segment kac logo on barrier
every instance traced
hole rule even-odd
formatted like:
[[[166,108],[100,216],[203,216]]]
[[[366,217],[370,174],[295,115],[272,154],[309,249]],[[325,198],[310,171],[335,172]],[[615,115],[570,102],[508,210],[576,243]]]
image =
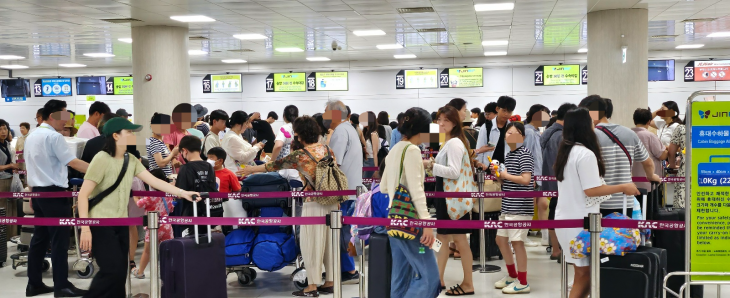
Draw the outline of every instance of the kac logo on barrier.
[[[168,218],[167,216],[163,216],[159,218],[159,223],[162,224],[168,224]]]
[[[638,228],[641,229],[658,229],[658,222],[650,221],[639,221],[638,224]]]
[[[547,191],[543,192],[543,197],[558,197],[558,192],[554,192]]]
[[[496,221],[485,221],[484,224],[484,229],[502,229],[503,227],[502,222]]]
[[[409,224],[408,219],[391,219],[390,224],[390,226],[397,226],[404,227],[408,227]]]
[[[255,225],[256,223],[256,219],[254,218],[239,218],[238,221],[238,225],[243,225],[248,226]]]
[[[59,225],[64,226],[74,226],[76,223],[76,219],[70,218],[63,218],[59,219]]]

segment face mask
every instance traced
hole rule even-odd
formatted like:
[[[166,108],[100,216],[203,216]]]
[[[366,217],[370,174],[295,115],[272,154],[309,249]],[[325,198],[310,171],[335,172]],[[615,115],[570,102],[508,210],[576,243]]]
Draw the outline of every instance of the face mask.
[[[211,161],[210,159],[206,161],[210,164],[211,164],[211,166],[215,168],[216,166],[216,161],[212,160]]]

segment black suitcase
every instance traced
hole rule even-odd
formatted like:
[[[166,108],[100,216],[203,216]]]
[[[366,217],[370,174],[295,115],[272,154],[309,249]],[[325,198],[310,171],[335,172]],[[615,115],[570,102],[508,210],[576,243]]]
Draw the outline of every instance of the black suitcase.
[[[601,287],[600,292],[602,297],[637,298],[645,298],[650,297],[649,294],[650,283],[649,278],[646,273],[638,270],[615,268],[605,268],[601,267],[600,280]],[[621,285],[615,287],[616,281],[621,281]]]
[[[676,272],[686,272],[685,267],[685,243],[686,231],[666,230],[652,230],[653,239],[653,247],[662,248],[667,251],[667,273]],[[657,192],[651,201],[655,209],[652,216],[652,220],[667,221],[685,221],[685,209],[668,209],[662,206]],[[677,293],[685,281],[685,276],[672,276],[667,281],[667,287]],[[700,285],[692,285],[690,290],[691,294],[691,298],[699,298],[703,297],[704,286]]]
[[[652,298],[659,297],[662,287],[663,280],[667,270],[667,257],[666,250],[660,248],[640,246],[636,252],[628,253],[624,256],[606,255],[601,255],[601,293],[603,297],[642,298]],[[626,287],[626,284],[630,282],[627,277],[621,277],[616,270],[631,270],[638,271],[647,276],[647,293],[645,295],[640,291],[624,296],[616,292]],[[617,276],[604,282],[603,277],[604,273],[609,276]]]
[[[497,229],[486,229],[485,232],[486,241],[486,246],[485,250],[487,254],[487,260],[490,261],[494,257],[502,259],[501,253],[496,243],[496,239]],[[480,235],[479,230],[472,230],[470,237],[470,247],[475,261],[480,259],[480,242],[479,237]],[[499,220],[500,212],[485,212],[485,220]],[[479,219],[479,213],[472,213],[472,219]]]
[[[370,237],[369,242],[369,250],[368,261],[369,263],[367,276],[368,280],[368,293],[369,297],[389,298],[391,289],[392,256],[389,241],[388,235],[372,233]]]
[[[278,172],[268,172],[249,176],[243,180],[241,192],[243,193],[254,192],[267,192],[292,191],[288,180],[280,175]],[[241,201],[243,207],[248,213],[255,209],[266,207],[278,207],[284,210],[290,209],[290,197],[284,197],[282,198],[252,199],[253,200],[241,200]]]

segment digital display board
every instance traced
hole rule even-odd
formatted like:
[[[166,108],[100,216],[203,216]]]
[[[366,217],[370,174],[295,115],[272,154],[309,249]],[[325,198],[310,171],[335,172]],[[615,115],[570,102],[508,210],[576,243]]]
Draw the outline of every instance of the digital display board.
[[[418,89],[439,88],[438,73],[437,69],[420,69],[418,70],[402,70],[397,73],[396,78],[396,89]]]
[[[675,60],[648,60],[648,81],[675,81]]]
[[[306,85],[307,78],[305,73],[272,73],[267,76],[266,81],[266,92],[307,92],[307,83]]]
[[[460,88],[479,87],[483,87],[483,68],[446,68],[441,73],[439,77],[439,82],[440,88]]]
[[[133,77],[110,77],[106,82],[106,95],[133,95]]]
[[[0,94],[3,99],[4,97],[6,102],[21,101],[25,101],[27,97],[31,97],[30,90],[30,81],[26,79],[8,79],[0,81]]]
[[[71,78],[50,78],[48,79],[38,79],[34,84],[34,97],[51,97],[72,96],[72,83]]]
[[[106,77],[102,76],[92,76],[90,77],[76,77],[77,93],[79,95],[106,95]]]
[[[579,65],[545,65],[537,68],[535,72],[535,86],[568,85],[581,85],[581,70]]]
[[[241,74],[231,74],[213,75],[209,74],[204,77],[203,82],[203,93],[238,93],[242,92],[241,79]]]
[[[684,82],[703,81],[730,81],[730,60],[716,60],[711,61],[691,61],[684,67]]]
[[[349,85],[348,72],[336,72],[316,72],[310,73],[307,79],[307,91],[349,91]]]

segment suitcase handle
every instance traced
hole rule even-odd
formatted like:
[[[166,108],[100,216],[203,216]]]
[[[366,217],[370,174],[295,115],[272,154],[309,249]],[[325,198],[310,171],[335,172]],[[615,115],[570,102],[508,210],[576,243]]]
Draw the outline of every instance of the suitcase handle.
[[[205,198],[206,207],[206,211],[207,217],[211,217],[210,212],[210,200],[209,193],[205,192],[201,192],[200,195],[203,198]],[[198,196],[196,195],[192,195],[193,202],[193,217],[197,217],[197,202],[195,202]],[[211,225],[207,225],[208,229],[207,232],[208,240],[208,244],[212,244],[212,230]],[[194,225],[194,235],[196,244],[199,245],[198,225]]]

